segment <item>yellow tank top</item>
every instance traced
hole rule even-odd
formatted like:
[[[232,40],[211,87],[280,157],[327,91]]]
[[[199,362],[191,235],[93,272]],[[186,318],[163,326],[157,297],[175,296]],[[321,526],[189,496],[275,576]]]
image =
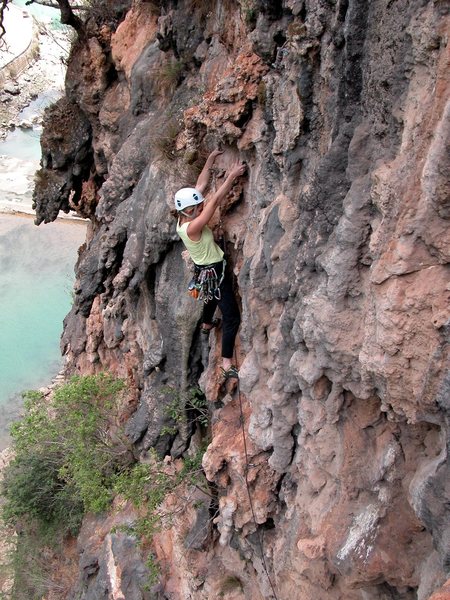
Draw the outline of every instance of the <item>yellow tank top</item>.
[[[201,237],[199,241],[194,241],[189,238],[187,234],[187,228],[190,222],[186,222],[181,225],[178,220],[176,231],[183,242],[191,257],[195,264],[201,266],[219,262],[223,260],[224,253],[214,240],[211,229],[207,226],[203,226]]]

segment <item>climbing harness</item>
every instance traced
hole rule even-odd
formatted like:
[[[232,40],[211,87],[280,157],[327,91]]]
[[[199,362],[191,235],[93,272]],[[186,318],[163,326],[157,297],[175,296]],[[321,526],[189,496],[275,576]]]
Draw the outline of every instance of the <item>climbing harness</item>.
[[[188,285],[188,292],[194,299],[198,299],[199,295],[199,290],[197,287],[197,281],[195,275],[194,276],[191,280]]]
[[[220,301],[221,299],[221,292],[220,287],[223,281],[225,273],[226,260],[223,258],[222,265],[222,271],[219,277],[216,270],[217,263],[201,266],[195,264],[194,276],[190,282],[188,288],[188,292],[193,298],[202,300],[205,304],[213,300]]]

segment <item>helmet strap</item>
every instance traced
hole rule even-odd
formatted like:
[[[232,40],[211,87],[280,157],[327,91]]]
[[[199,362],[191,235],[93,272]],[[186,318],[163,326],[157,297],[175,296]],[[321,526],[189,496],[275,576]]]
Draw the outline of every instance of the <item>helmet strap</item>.
[[[182,210],[179,211],[179,213],[188,218],[195,218],[198,212],[198,204],[193,206],[194,209],[191,214],[189,214]]]

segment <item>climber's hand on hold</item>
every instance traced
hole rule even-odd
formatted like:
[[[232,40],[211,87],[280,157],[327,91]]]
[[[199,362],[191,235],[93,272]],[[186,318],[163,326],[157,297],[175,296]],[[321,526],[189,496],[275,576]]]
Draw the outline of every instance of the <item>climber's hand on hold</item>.
[[[219,155],[223,154],[223,151],[217,150],[213,150],[208,157],[207,161],[208,161],[212,164]]]
[[[195,187],[199,191],[203,194],[207,187],[209,182],[211,169],[214,162],[217,157],[224,152],[218,150],[214,150],[208,157],[202,170],[197,180]]]
[[[242,162],[238,161],[231,166],[225,179],[218,189],[202,207],[201,214],[193,219],[189,224],[187,230],[188,235],[192,240],[197,241],[203,228],[209,221],[212,217],[219,203],[225,198],[232,187],[235,180],[244,174],[246,169],[246,164]]]
[[[243,162],[238,161],[232,165],[229,171],[227,178],[229,178],[233,181],[244,174],[246,170],[246,164]]]

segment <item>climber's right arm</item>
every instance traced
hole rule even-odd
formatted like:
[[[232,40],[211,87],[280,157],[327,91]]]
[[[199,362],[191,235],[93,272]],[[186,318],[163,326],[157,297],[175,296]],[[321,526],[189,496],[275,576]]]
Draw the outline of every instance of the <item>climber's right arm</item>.
[[[227,195],[236,179],[240,176],[244,174],[246,167],[245,163],[236,163],[231,169],[225,180],[218,189],[205,204],[205,205],[201,214],[190,222],[187,228],[187,233],[190,238],[194,240],[200,236],[203,228],[211,219],[218,205]]]

